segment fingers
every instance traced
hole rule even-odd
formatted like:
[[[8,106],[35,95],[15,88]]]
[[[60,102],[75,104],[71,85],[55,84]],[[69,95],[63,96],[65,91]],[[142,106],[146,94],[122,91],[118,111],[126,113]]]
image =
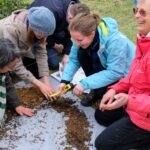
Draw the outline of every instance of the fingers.
[[[127,104],[128,99],[128,95],[123,93],[118,93],[120,94],[115,95],[113,99],[111,98],[108,102],[108,103],[102,106],[102,109],[105,110],[111,110],[119,108]]]
[[[30,117],[34,115],[34,111],[33,110],[29,108],[25,108],[24,106],[19,106],[16,108],[16,112],[20,115],[22,116],[25,115]]]
[[[55,100],[57,98],[49,96],[54,93],[55,93],[55,91],[52,87],[44,86],[44,88],[41,88],[41,91],[46,98],[46,99],[51,100]]]
[[[80,95],[83,93],[80,89],[74,88],[73,91],[73,95],[79,96]]]
[[[82,92],[78,90],[73,90],[73,95],[74,95],[78,96],[82,94]]]
[[[58,86],[58,90],[61,91],[66,84],[64,83],[60,83]]]
[[[100,103],[99,108],[101,110],[105,110],[105,105],[108,103],[109,99],[108,97],[104,95]]]
[[[24,108],[24,111],[23,109],[22,114],[28,116],[28,117],[32,117],[34,115],[34,111],[33,110],[28,108]]]
[[[105,111],[103,110],[107,110],[109,105],[113,103],[114,99],[114,98],[116,91],[112,89],[110,89],[103,97],[100,103],[99,108],[99,109]]]
[[[23,116],[23,113],[19,111],[20,112],[16,112],[21,116]]]

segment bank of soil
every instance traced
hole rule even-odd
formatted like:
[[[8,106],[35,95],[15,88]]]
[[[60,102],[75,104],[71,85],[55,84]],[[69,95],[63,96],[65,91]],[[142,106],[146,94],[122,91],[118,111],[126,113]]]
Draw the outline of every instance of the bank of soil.
[[[26,106],[32,108],[38,107],[40,109],[45,109],[50,108],[50,107],[54,109],[58,112],[64,112],[66,117],[68,117],[68,118],[65,122],[67,128],[66,129],[66,135],[67,143],[72,146],[68,147],[66,147],[65,150],[72,150],[72,147],[76,147],[77,149],[78,150],[88,150],[88,144],[84,144],[89,142],[87,141],[90,141],[91,135],[91,134],[88,129],[90,126],[84,113],[80,111],[77,107],[73,106],[74,102],[70,99],[66,98],[59,98],[56,100],[52,102],[49,100],[48,99],[46,103],[42,103],[45,98],[44,97],[38,89],[32,87],[30,88],[25,88],[17,89],[17,92],[21,99],[24,106]],[[63,144],[65,143],[60,143]]]

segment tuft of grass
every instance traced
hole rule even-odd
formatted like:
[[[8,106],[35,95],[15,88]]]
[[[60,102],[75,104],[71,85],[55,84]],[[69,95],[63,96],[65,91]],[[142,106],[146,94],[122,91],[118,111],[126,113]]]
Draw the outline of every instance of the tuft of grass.
[[[128,38],[134,42],[135,42],[137,32],[136,29],[133,12],[133,8],[135,7],[132,0],[81,0],[81,2],[87,4],[90,8],[92,12],[95,12],[99,14],[101,18],[102,17],[110,17],[116,19],[118,23],[120,31],[124,33]]]

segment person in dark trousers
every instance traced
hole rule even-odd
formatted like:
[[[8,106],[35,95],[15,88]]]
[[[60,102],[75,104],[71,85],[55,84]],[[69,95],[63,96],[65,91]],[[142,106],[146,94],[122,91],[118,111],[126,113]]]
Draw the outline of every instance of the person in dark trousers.
[[[18,60],[18,59],[21,55],[20,54],[18,49],[17,51],[17,48],[10,40],[2,38],[0,38],[0,127],[2,127],[5,121],[4,118],[5,111],[6,107],[13,109],[20,115],[33,116],[34,114],[32,109],[26,108],[23,106],[21,104],[19,97],[18,97],[14,86],[11,80],[9,73],[16,64]]]
[[[136,55],[131,65],[129,73],[126,77],[122,79],[117,83],[109,87],[109,90],[105,94],[102,99],[99,106],[95,113],[95,117],[98,123],[105,126],[108,126],[103,132],[99,134],[95,141],[95,145],[98,150],[150,150],[150,0],[139,0],[136,8],[134,8],[134,12],[138,33],[136,41]]]
[[[70,10],[71,6],[81,2],[78,0],[34,0],[31,5],[28,6],[28,8],[30,8],[40,6],[44,6],[48,8],[48,9],[52,11],[55,17],[56,23],[56,28],[54,32],[55,33],[50,36],[49,36],[47,40],[47,44],[48,60],[49,68],[52,69],[58,69],[60,60],[59,53],[63,53],[62,64],[65,64],[68,60],[68,54],[70,53],[70,49],[72,45],[71,38],[70,40],[70,35],[68,31],[68,14],[70,14]],[[77,13],[81,13],[79,12],[82,11],[82,8],[81,9],[79,8],[77,12]],[[26,60],[23,62],[28,64],[26,65],[29,65],[28,60]],[[83,6],[83,10],[84,12],[84,4]],[[82,6],[83,5],[79,6],[80,7],[82,7]],[[31,68],[32,70],[32,65]],[[32,61],[31,59],[30,61]]]

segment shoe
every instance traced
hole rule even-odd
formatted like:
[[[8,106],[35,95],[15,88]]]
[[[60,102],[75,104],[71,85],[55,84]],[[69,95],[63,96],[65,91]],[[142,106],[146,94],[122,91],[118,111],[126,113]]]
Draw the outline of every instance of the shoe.
[[[84,98],[81,99],[81,105],[85,106],[86,107],[90,106],[95,103],[98,99],[97,97],[96,99],[96,95],[94,90],[92,90],[89,94],[85,95]]]

